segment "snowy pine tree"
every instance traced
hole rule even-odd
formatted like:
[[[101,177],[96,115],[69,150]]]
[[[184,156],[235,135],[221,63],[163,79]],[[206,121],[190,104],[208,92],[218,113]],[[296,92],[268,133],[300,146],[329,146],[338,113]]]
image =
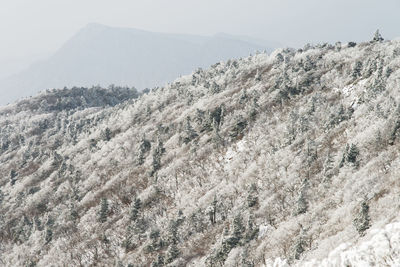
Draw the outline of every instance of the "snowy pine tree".
[[[102,223],[106,222],[107,220],[109,210],[108,207],[108,200],[106,198],[102,198],[100,203],[99,220]]]
[[[356,145],[355,144],[351,144],[351,145],[347,154],[347,158],[346,159],[349,163],[356,164],[357,158],[359,154],[359,151]]]
[[[305,180],[303,180],[299,195],[297,201],[296,206],[295,215],[299,215],[307,212],[308,208],[307,194],[308,182],[306,178]]]
[[[379,31],[380,30],[376,30],[376,33],[375,31],[374,36],[372,42],[382,42],[384,39],[381,35]]]
[[[361,204],[361,206],[358,214],[356,218],[355,218],[353,222],[356,229],[360,235],[361,236],[363,236],[364,235],[366,230],[369,229],[370,225],[369,208],[368,202],[364,200]]]
[[[130,219],[134,222],[136,222],[138,218],[139,214],[142,204],[140,198],[135,198],[132,208],[131,213]]]

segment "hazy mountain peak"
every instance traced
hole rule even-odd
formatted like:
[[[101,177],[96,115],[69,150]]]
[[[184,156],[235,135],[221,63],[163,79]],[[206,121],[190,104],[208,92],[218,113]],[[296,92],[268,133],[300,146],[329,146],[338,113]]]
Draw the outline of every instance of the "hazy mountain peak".
[[[33,65],[27,70],[0,81],[0,104],[5,104],[20,98],[35,94],[39,91],[51,88],[59,88],[77,86],[87,86],[98,85],[107,86],[111,84],[134,86],[139,89],[149,88],[162,85],[180,75],[187,74],[200,67],[206,67],[217,62],[231,58],[246,56],[255,51],[266,49],[270,51],[273,48],[266,43],[252,43],[242,38],[224,34],[220,34],[210,37],[192,35],[157,33],[135,29],[111,27],[96,23],[92,23],[87,25],[69,40],[51,57],[45,61]]]

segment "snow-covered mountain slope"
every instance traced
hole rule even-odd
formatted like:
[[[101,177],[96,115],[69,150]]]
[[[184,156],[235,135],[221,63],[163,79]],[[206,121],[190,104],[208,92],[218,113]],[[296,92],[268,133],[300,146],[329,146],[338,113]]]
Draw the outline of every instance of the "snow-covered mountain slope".
[[[57,105],[69,91],[53,91],[0,109],[0,171],[1,175],[0,234],[1,265],[14,266],[258,266],[272,263],[278,258],[291,264],[317,263],[330,260],[333,254],[365,250],[363,244],[375,244],[378,229],[394,229],[389,236],[397,236],[398,217],[400,198],[399,116],[400,112],[400,41],[383,42],[379,41],[358,44],[305,46],[302,50],[280,49],[270,55],[259,54],[240,60],[230,60],[181,78],[163,88],[157,88],[138,97],[134,92],[120,90],[118,100],[105,100],[97,104],[93,101],[107,92],[87,94],[84,89],[68,94],[68,104],[84,98],[87,104]],[[379,248],[399,262],[395,237],[392,243]],[[351,259],[351,264],[361,266],[368,258]],[[329,266],[338,265],[335,256]],[[380,230],[378,239],[386,235]]]
[[[400,223],[398,220],[394,223],[387,224],[383,229],[371,229],[368,240],[360,243],[361,244],[344,243],[329,253],[328,257],[321,260],[314,260],[299,262],[292,265],[293,266],[316,267],[350,266],[400,266]],[[290,266],[287,260],[283,260],[279,258],[274,260],[268,259],[267,258],[265,266],[272,267],[285,267]]]
[[[180,75],[190,74],[196,67],[208,67],[213,63],[235,57],[244,57],[252,53],[266,49],[270,51],[276,47],[273,43],[222,34],[209,37],[149,32],[135,29],[110,27],[98,24],[89,24],[69,40],[51,57],[33,65],[26,70],[7,78],[0,80],[0,104],[3,105],[14,101],[22,97],[26,97],[37,94],[39,90],[77,86],[83,86],[87,87],[93,85],[108,86],[112,84],[123,86],[134,86],[140,90],[162,85],[173,80]]]

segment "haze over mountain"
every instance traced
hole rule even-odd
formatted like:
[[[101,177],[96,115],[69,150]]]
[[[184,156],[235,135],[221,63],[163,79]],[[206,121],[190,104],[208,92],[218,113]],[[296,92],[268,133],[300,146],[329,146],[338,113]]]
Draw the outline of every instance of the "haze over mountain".
[[[61,47],[55,54],[46,60],[34,64],[26,70],[0,81],[0,104],[4,104],[14,101],[19,98],[36,94],[38,91],[50,88],[59,88],[77,86],[89,86],[96,85],[107,86],[111,84],[134,86],[139,89],[163,85],[181,75],[187,74],[200,67],[207,67],[212,64],[219,61],[246,56],[258,50],[265,50],[270,51],[279,44],[252,38],[233,36],[221,33],[209,37],[203,36],[149,32],[135,29],[110,27],[98,24],[89,24],[81,30]]]

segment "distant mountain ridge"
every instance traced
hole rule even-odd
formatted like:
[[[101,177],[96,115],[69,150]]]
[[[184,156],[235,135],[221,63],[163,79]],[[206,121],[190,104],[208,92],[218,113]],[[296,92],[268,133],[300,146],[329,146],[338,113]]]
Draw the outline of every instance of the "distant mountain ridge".
[[[0,81],[0,105],[35,94],[39,91],[51,88],[100,85],[104,87],[113,84],[124,86],[133,86],[139,89],[149,88],[163,85],[181,75],[188,74],[200,67],[204,68],[214,63],[232,58],[244,57],[258,50],[265,50],[270,51],[279,45],[247,37],[238,37],[221,33],[210,37],[202,36],[178,34],[158,33],[128,28],[120,28],[110,27],[99,24],[89,24],[69,40],[49,59],[34,64],[24,71]]]

